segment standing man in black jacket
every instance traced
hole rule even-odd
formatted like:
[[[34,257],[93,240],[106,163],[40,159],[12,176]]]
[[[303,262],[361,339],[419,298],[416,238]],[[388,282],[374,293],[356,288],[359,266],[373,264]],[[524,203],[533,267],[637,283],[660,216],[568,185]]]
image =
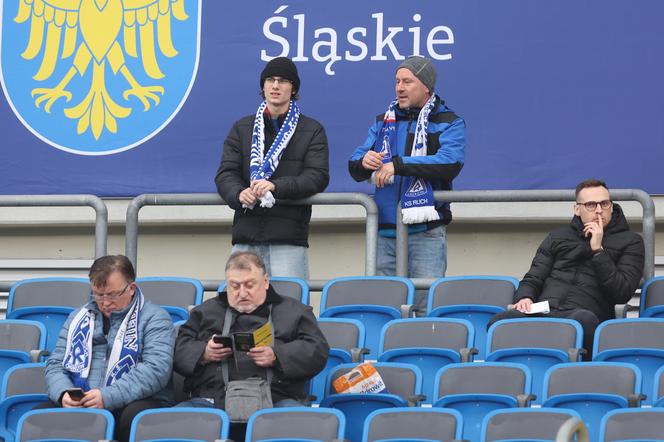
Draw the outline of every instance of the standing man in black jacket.
[[[287,57],[278,57],[267,63],[260,77],[261,96],[265,99],[255,114],[243,118],[235,123],[225,141],[222,160],[215,178],[218,193],[235,212],[232,230],[233,251],[253,251],[261,255],[271,276],[288,276],[309,279],[307,251],[311,206],[275,205],[275,199],[302,199],[323,191],[329,182],[328,145],[324,128],[316,121],[301,114],[296,103],[300,86],[300,80],[295,64]]]
[[[501,319],[526,317],[534,302],[549,301],[550,311],[547,315],[534,315],[578,320],[583,329],[585,350],[590,358],[595,330],[601,321],[614,318],[614,306],[630,300],[639,284],[644,267],[644,246],[642,237],[631,231],[620,206],[611,201],[608,188],[603,181],[591,179],[581,182],[576,189],[575,215],[569,226],[557,229],[550,233],[540,246],[529,270],[520,283],[514,298],[514,309],[497,315],[492,319],[491,324]]]

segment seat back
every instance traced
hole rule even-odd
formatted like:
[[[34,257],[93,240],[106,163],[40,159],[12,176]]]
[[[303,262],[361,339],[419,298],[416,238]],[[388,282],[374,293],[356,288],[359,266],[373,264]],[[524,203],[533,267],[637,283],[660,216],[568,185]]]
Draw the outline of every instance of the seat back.
[[[318,325],[325,337],[330,347],[345,350],[349,352],[354,348],[361,348],[364,346],[366,333],[364,325],[360,321],[351,319],[339,318],[319,318]]]
[[[601,362],[583,362],[579,363],[567,363],[555,365],[549,369],[545,375],[544,383],[543,400],[561,395],[580,394],[593,394],[614,395],[622,397],[626,400],[641,392],[641,374],[638,368],[632,364]]]
[[[664,408],[638,409],[624,409],[612,411],[606,414],[602,420],[599,440],[603,442],[626,441],[662,440],[664,436]]]
[[[269,279],[270,285],[279,295],[292,298],[298,300],[303,304],[308,305],[309,301],[309,288],[306,281],[300,278],[290,277],[270,277]],[[224,280],[218,287],[217,292],[220,293],[226,290],[226,283]]]
[[[43,324],[35,321],[6,319],[0,321],[0,350],[12,350],[26,353],[27,355],[32,350],[37,350],[46,348],[46,330]]]
[[[190,278],[168,277],[143,277],[136,280],[136,281],[146,299],[147,299],[158,305],[181,307],[185,310],[202,302],[204,293],[204,289],[200,281]]]
[[[487,415],[483,423],[481,441],[486,442],[505,440],[543,440],[554,441],[561,426],[571,417],[579,418],[578,414],[571,410],[543,408],[519,408],[513,409],[495,410]]]
[[[346,277],[332,279],[324,286],[321,299],[321,313],[332,307],[352,305],[376,305],[392,307],[398,310],[405,304],[413,304],[414,287],[411,281],[405,278],[395,277]]]
[[[526,365],[507,363],[498,363],[484,362],[486,363],[462,364],[451,364],[444,367],[439,370],[436,377],[434,402],[442,398],[454,395],[471,395],[475,394],[490,395],[504,395],[516,398],[520,395],[530,394],[531,385],[531,374]]]
[[[447,409],[402,407],[404,408],[393,408],[373,411],[366,419],[362,441],[366,442],[389,439],[415,440],[419,439],[440,440],[448,441],[461,439],[462,417],[458,411]]]
[[[343,439],[345,430],[345,418],[340,411],[331,409],[300,407],[290,407],[288,408],[277,408],[260,410],[251,416],[247,425],[246,441],[251,442],[266,439],[309,439],[329,441],[336,439]]]
[[[7,311],[8,316],[13,311],[21,308],[41,306],[60,306],[76,308],[83,305],[88,302],[91,292],[91,288],[88,280],[84,278],[58,277],[42,278],[26,279],[18,282],[11,287],[8,300]]]
[[[98,440],[109,440],[113,438],[114,418],[108,410],[81,408],[56,409],[32,410],[23,415],[19,421],[16,436],[16,441],[21,442],[39,439],[68,439],[97,441]]]
[[[664,317],[664,277],[655,277],[645,282],[642,288],[641,292],[639,308],[639,317],[643,318],[648,317]]]
[[[447,277],[439,279],[430,286],[427,310],[428,314],[440,307],[464,304],[485,305],[494,306],[503,309],[513,302],[513,296],[518,284],[518,280],[512,277],[498,276],[462,276],[458,277]]]
[[[130,440],[131,442],[158,439],[189,439],[209,441],[228,438],[229,426],[229,419],[226,413],[222,410],[210,408],[202,408],[176,407],[145,410],[139,413],[132,422]]]
[[[29,363],[16,365],[12,367],[6,372],[2,382],[0,393],[0,400],[4,400],[8,397],[19,395],[36,394],[47,394],[47,388],[45,378],[45,371],[46,363]]]
[[[580,324],[572,320],[552,318],[525,318],[523,319],[509,319],[496,322],[489,328],[487,349],[489,353],[499,350],[517,348],[543,348],[556,349],[565,352],[572,349],[581,347],[583,334]]]

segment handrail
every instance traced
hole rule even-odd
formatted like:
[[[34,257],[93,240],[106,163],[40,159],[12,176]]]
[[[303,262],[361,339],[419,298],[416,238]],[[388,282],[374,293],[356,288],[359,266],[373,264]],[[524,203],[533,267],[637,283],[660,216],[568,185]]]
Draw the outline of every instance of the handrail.
[[[576,440],[578,442],[589,442],[589,433],[588,429],[582,420],[576,417],[572,417],[565,421],[559,429],[556,436],[555,442],[571,442]],[[574,435],[577,435],[577,439],[574,439]]]
[[[140,209],[145,206],[200,205],[226,205],[225,201],[217,194],[211,193],[200,193],[198,194],[144,194],[136,197],[128,204],[126,219],[126,231],[125,254],[137,268],[138,229]],[[375,275],[376,269],[376,253],[378,222],[378,208],[372,197],[362,193],[320,193],[307,198],[298,200],[277,200],[277,204],[294,205],[362,205],[366,211],[365,274],[369,276]]]
[[[575,201],[575,190],[474,190],[472,191],[434,191],[435,200],[441,202],[552,202]],[[643,209],[643,222],[642,231],[645,248],[645,261],[643,273],[644,280],[654,277],[655,237],[655,207],[652,198],[645,191],[638,189],[616,189],[609,192],[613,201],[636,201],[640,203]],[[396,275],[406,277],[408,274],[408,241],[407,226],[402,223],[400,205],[398,203],[396,221]],[[428,287],[435,279],[412,279],[417,288]]]
[[[108,211],[106,206],[102,200],[98,197],[93,195],[2,195],[0,198],[0,207],[54,207],[87,206],[93,208],[95,212],[95,259],[106,255],[107,249],[108,217]]]

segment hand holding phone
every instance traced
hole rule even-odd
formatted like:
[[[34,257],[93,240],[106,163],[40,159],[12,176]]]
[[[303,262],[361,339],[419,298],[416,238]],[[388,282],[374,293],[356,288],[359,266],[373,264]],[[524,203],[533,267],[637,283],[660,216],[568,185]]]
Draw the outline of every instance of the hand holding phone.
[[[84,397],[85,393],[81,388],[71,388],[73,389],[69,389],[66,391],[69,395],[72,400],[76,401],[80,401]]]
[[[227,348],[232,348],[232,338],[228,336],[214,335],[213,338],[213,342],[220,344]]]

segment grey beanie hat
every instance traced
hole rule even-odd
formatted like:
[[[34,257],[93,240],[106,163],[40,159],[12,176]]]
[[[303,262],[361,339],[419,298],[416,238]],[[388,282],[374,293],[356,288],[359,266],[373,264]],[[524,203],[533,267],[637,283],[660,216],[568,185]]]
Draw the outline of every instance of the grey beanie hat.
[[[405,68],[409,70],[428,88],[430,93],[433,95],[436,81],[436,71],[431,60],[422,56],[413,55],[408,57],[401,63],[397,69]]]

